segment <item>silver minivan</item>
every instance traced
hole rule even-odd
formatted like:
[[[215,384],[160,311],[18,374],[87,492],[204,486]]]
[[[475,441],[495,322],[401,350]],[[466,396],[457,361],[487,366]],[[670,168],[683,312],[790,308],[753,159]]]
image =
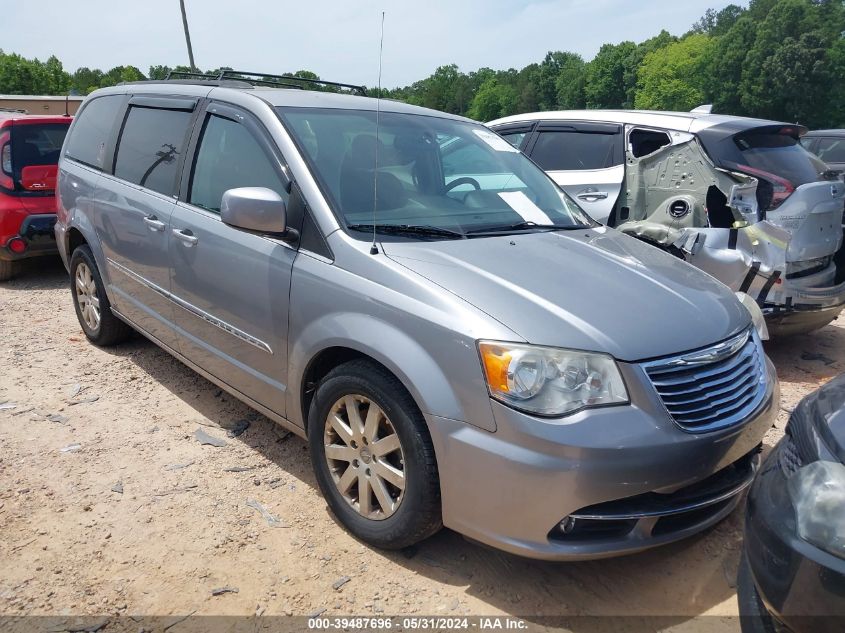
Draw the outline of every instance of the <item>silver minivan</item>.
[[[842,214],[845,207],[845,187],[838,175],[801,146],[799,140],[808,131],[800,125],[710,113],[708,105],[691,112],[604,110],[540,112],[514,115],[487,124],[525,152],[595,219],[677,255],[758,302],[773,335],[805,333],[831,323],[845,306],[845,270],[837,267],[843,248]]]
[[[683,538],[722,520],[736,506],[756,467],[758,449],[779,408],[778,380],[745,307],[724,285],[684,262],[594,221],[527,158],[490,130],[466,119],[405,104],[332,91],[253,86],[233,72],[216,80],[144,82],[98,90],[86,99],[63,146],[59,178],[60,211],[55,233],[71,277],[72,298],[83,332],[95,345],[117,344],[135,329],[200,373],[279,424],[307,439],[317,483],[339,521],[358,538],[377,547],[404,548],[447,526],[475,540],[533,558],[576,559],[627,553]]]

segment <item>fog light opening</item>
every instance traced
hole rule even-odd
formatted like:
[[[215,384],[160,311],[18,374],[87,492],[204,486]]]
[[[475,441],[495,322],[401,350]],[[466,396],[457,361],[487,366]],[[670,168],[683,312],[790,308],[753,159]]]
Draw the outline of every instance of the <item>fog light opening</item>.
[[[576,519],[571,516],[567,516],[560,522],[559,526],[561,531],[565,534],[569,534],[575,529],[576,525]]]
[[[14,237],[7,243],[7,247],[14,253],[19,254],[23,253],[27,248],[27,244],[22,238],[18,237]]]

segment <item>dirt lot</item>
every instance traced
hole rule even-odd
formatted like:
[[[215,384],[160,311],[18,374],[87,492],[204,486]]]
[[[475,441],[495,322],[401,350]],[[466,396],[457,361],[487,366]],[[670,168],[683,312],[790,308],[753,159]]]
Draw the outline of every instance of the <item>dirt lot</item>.
[[[0,404],[0,474],[0,614],[301,614],[518,614],[524,616],[597,614],[669,616],[676,627],[701,614],[728,616],[737,613],[734,582],[741,541],[741,510],[705,535],[645,554],[597,562],[550,564],[528,561],[482,548],[447,530],[408,552],[377,552],[356,542],[333,521],[315,485],[303,440],[288,435],[142,338],[107,351],[88,345],[77,324],[62,266],[48,261],[14,281],[0,285]],[[807,337],[766,345],[782,380],[783,412],[766,441],[767,451],[782,433],[787,413],[803,395],[845,369],[845,317],[836,324]],[[224,447],[201,445],[194,435],[198,428],[226,442]],[[258,502],[281,523],[274,528],[250,502]],[[239,437],[226,436],[244,420],[250,425]],[[212,596],[219,587],[238,590]]]

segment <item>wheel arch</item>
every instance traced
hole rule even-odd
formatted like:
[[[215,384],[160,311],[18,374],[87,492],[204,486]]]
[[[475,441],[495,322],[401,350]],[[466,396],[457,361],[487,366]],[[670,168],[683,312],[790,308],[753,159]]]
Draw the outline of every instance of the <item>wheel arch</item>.
[[[314,391],[323,377],[336,366],[354,359],[367,359],[382,366],[399,380],[423,414],[431,414],[458,420],[479,419],[466,410],[469,405],[461,399],[437,361],[419,342],[396,327],[365,314],[336,314],[324,316],[308,324],[292,345],[289,356],[288,417],[298,426],[306,427],[308,410]],[[489,409],[483,413],[483,419],[493,421]],[[489,408],[489,401],[485,396],[484,401]]]

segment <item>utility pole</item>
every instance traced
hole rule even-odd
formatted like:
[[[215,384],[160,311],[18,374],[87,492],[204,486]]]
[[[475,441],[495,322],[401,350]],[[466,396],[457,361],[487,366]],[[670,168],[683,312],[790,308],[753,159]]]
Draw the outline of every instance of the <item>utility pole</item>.
[[[190,67],[192,72],[196,72],[196,68],[192,48],[188,24],[185,6],[185,0],[180,0],[180,4],[183,24],[189,59]]]

